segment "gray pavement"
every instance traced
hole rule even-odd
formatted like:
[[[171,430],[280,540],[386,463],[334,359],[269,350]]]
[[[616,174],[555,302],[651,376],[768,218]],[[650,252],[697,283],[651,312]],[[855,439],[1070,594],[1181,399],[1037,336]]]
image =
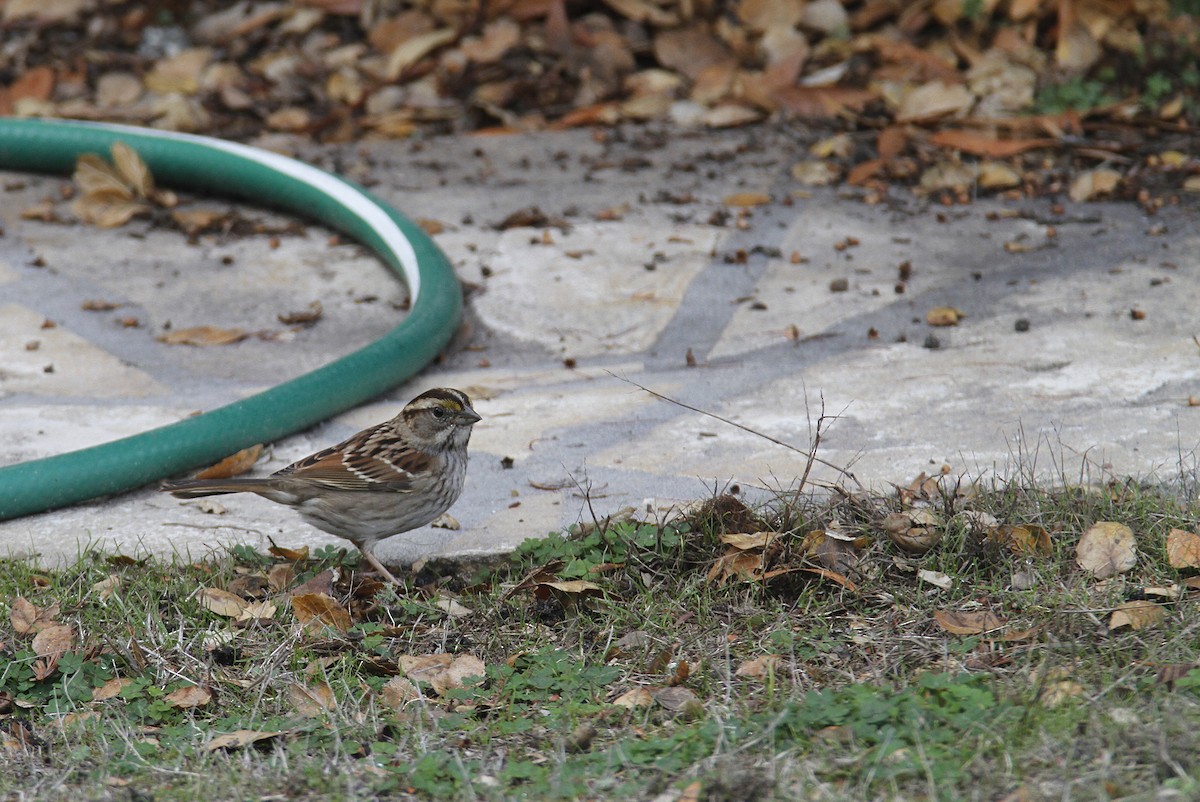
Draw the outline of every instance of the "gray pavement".
[[[399,565],[426,556],[492,554],[574,522],[632,506],[648,515],[662,514],[731,483],[764,495],[791,487],[803,468],[803,455],[640,391],[619,376],[806,449],[824,408],[821,455],[876,490],[945,468],[956,475],[1033,474],[1046,481],[1097,482],[1113,476],[1193,481],[1200,430],[1190,397],[1199,397],[1200,215],[1195,197],[1151,217],[1129,204],[1069,204],[1057,214],[1046,201],[983,201],[953,208],[927,204],[900,191],[892,201],[867,206],[845,189],[800,187],[789,174],[806,144],[787,132],[758,129],[714,134],[646,131],[584,132],[365,144],[341,149],[298,147],[295,154],[364,182],[407,214],[444,224],[436,238],[469,286],[468,321],[454,353],[387,397],[276,444],[257,471],[268,472],[393,414],[406,400],[429,386],[454,385],[476,397],[479,413],[466,492],[452,511],[461,528],[422,530],[387,540],[376,554]],[[398,321],[405,290],[370,254],[312,225],[299,235],[201,235],[196,242],[141,220],[116,231],[19,219],[21,211],[58,194],[62,178],[7,174],[0,201],[0,461],[11,463],[102,442],[217,406],[310,369],[377,337]],[[197,556],[231,542],[290,545],[342,543],[305,525],[292,512],[254,497],[222,496],[216,506],[181,501],[147,490],[0,524],[0,552],[58,562],[92,546],[134,555],[175,552]],[[263,334],[234,345],[203,348],[163,345],[154,339],[167,326],[234,326]],[[311,328],[289,331],[275,316],[305,308],[320,299],[325,315]],[[495,224],[532,205],[561,226],[496,229]],[[966,313],[956,327],[931,327],[925,313],[946,304]],[[772,202],[745,211],[722,202],[733,193],[767,193]],[[259,209],[237,207],[246,219],[283,229],[289,220]],[[80,309],[89,299],[121,304],[107,312]],[[224,209],[230,202],[205,198],[202,207]]]

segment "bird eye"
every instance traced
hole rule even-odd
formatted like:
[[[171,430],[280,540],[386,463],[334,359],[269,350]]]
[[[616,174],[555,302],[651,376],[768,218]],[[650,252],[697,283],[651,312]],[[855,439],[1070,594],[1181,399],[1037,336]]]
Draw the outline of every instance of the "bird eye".
[[[440,419],[445,417],[446,412],[445,408],[441,407],[435,407],[431,410],[434,417]]]

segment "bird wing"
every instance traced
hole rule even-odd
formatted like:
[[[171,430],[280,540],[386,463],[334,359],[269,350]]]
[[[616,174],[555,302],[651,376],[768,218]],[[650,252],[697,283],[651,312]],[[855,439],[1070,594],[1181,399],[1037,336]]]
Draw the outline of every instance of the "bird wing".
[[[306,479],[336,490],[406,492],[412,491],[414,476],[431,469],[432,458],[407,446],[402,445],[398,438],[394,440],[374,431],[373,436],[352,438],[344,443],[325,449],[292,464],[279,471],[274,475]]]

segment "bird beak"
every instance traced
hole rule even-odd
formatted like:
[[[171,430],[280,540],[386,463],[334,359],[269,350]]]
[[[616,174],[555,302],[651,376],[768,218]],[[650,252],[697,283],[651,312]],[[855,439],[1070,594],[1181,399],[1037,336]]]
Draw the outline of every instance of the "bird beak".
[[[463,408],[461,412],[458,413],[458,418],[459,422],[465,425],[472,425],[481,420],[481,416],[468,406]]]

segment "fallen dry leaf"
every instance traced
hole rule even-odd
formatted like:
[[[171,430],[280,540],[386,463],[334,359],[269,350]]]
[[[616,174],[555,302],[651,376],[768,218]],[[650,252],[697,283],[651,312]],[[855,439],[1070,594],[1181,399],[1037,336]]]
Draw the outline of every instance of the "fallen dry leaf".
[[[1081,537],[1076,549],[1076,560],[1079,567],[1097,579],[1104,579],[1130,570],[1137,564],[1137,554],[1134,533],[1128,526],[1114,522],[1098,522],[1089,528]]]
[[[414,683],[426,682],[438,696],[444,695],[448,690],[464,687],[466,680],[472,677],[486,677],[486,667],[482,661],[471,655],[456,655],[441,653],[425,655],[402,655],[397,658],[398,662],[406,677]]]
[[[772,531],[765,531],[747,534],[743,533],[727,533],[720,536],[721,542],[739,550],[760,549],[767,546],[780,536],[780,533]]]
[[[310,549],[307,545],[297,549],[289,548],[273,544],[268,549],[269,553],[282,559],[294,562],[301,562],[309,559]]]
[[[421,693],[415,684],[405,676],[394,676],[385,683],[381,690],[380,696],[385,705],[393,709],[399,709],[408,704],[421,698]]]
[[[98,599],[102,602],[112,596],[115,592],[121,588],[122,582],[121,574],[110,574],[105,579],[98,581],[91,586],[90,592],[96,595]]]
[[[123,142],[117,141],[112,144],[111,153],[115,169],[125,185],[129,187],[135,197],[145,199],[154,196],[155,187],[153,178],[147,165],[134,150]]]
[[[205,231],[219,229],[230,217],[229,212],[206,209],[190,209],[184,210],[176,209],[171,211],[171,219],[190,237],[194,237]]]
[[[1039,701],[1047,708],[1057,707],[1076,697],[1083,695],[1085,690],[1081,684],[1073,680],[1056,680],[1045,685],[1039,697]]]
[[[1168,534],[1166,546],[1169,566],[1176,569],[1193,568],[1200,568],[1200,536],[1190,531],[1173,528]]]
[[[770,204],[772,200],[770,195],[760,192],[741,192],[728,195],[724,197],[722,202],[727,206],[736,207],[751,207]]]
[[[107,681],[101,686],[93,690],[92,701],[102,701],[117,697],[123,688],[135,682],[132,678],[124,677],[118,677]]]
[[[236,618],[242,614],[248,603],[242,598],[222,589],[214,588],[202,588],[196,593],[202,607],[223,617]]]
[[[932,326],[939,327],[954,326],[965,317],[965,313],[955,307],[945,306],[938,306],[929,310],[926,315],[926,322]]]
[[[23,596],[19,596],[14,599],[10,612],[10,622],[17,634],[27,634],[36,633],[48,627],[57,625],[60,608],[58,603],[54,603],[45,608],[39,608]]]
[[[648,707],[654,704],[654,697],[649,688],[639,687],[626,692],[615,699],[612,703],[617,706],[626,708],[643,707]]]
[[[1006,622],[991,611],[961,611],[939,610],[934,612],[934,619],[943,630],[955,635],[971,635],[987,633],[998,629],[1003,626]]]
[[[943,572],[926,569],[919,569],[917,573],[918,579],[933,585],[944,590],[949,590],[953,585],[953,579],[947,574]]]
[[[327,627],[343,633],[348,631],[352,623],[349,612],[331,596],[325,593],[311,593],[291,596],[291,604],[295,615],[305,632],[312,634],[319,633]]]
[[[223,479],[238,476],[250,470],[258,460],[263,448],[262,444],[256,444],[235,453],[215,464],[196,473],[195,478],[200,479]]]
[[[319,299],[310,303],[308,309],[291,312],[277,315],[277,319],[284,325],[293,325],[306,327],[314,324],[323,316],[323,306]]]
[[[171,345],[209,346],[224,345],[240,342],[249,336],[245,331],[236,328],[228,329],[210,326],[199,326],[189,328],[174,330],[157,337],[160,342]]]
[[[1162,606],[1152,601],[1142,599],[1129,601],[1122,604],[1112,613],[1109,622],[1109,629],[1113,630],[1128,627],[1136,631],[1157,624],[1165,617],[1166,612]]]
[[[290,683],[287,687],[287,694],[290,702],[300,715],[312,717],[322,715],[335,707],[336,701],[333,691],[327,682],[322,681],[310,686],[306,686],[298,683]]]
[[[1072,181],[1067,194],[1073,202],[1082,202],[1111,194],[1120,182],[1122,178],[1122,174],[1112,169],[1098,168],[1080,173]]]
[[[896,112],[895,118],[899,122],[926,122],[951,115],[960,116],[965,114],[975,102],[975,98],[965,86],[938,81],[932,81],[915,88],[905,96]]]
[[[201,686],[192,685],[180,688],[166,695],[163,699],[173,707],[181,709],[187,709],[206,706],[213,698],[212,692]]]
[[[781,658],[779,654],[767,654],[743,662],[735,672],[735,676],[757,679],[764,679],[774,671]]]
[[[880,524],[890,540],[903,550],[912,554],[925,554],[940,542],[944,534],[944,530],[936,516],[926,509],[920,509],[889,513]]]
[[[934,145],[958,150],[975,155],[993,159],[1008,158],[1033,149],[1052,147],[1058,144],[1056,140],[1047,138],[1027,139],[1000,139],[973,131],[944,129],[932,133],[929,138],[929,142]]]
[[[220,749],[227,749],[240,748],[261,741],[276,738],[286,733],[283,731],[257,731],[245,729],[219,735],[210,740],[204,747],[206,751],[214,751]]]
[[[694,691],[680,686],[671,686],[652,691],[652,695],[655,702],[664,708],[674,712],[683,710],[693,704],[698,702],[698,697]]]
[[[73,648],[74,642],[74,627],[64,624],[55,624],[46,627],[37,632],[32,641],[32,649],[38,657],[56,658]]]
[[[989,540],[1002,546],[1017,555],[1043,556],[1050,556],[1052,552],[1052,546],[1049,534],[1044,527],[1037,525],[1001,525],[987,534]]]

